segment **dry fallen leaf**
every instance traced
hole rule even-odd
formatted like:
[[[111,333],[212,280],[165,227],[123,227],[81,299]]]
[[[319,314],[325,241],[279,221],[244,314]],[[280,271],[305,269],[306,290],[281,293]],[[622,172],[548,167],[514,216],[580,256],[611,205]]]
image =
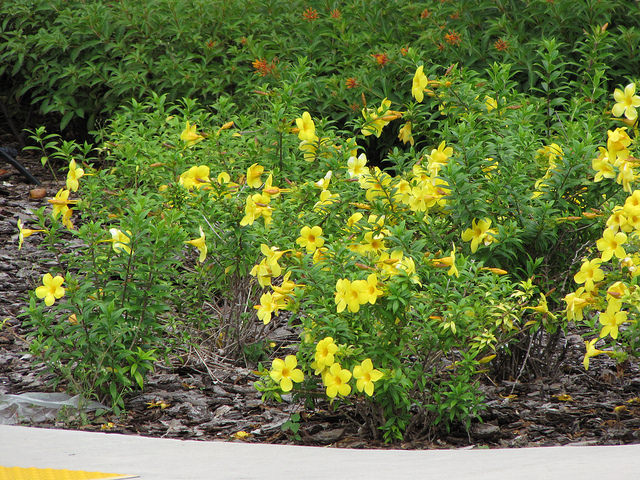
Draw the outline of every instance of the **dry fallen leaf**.
[[[558,395],[554,395],[555,398],[560,401],[569,402],[573,401],[573,398],[570,396],[572,395],[564,394],[560,394]]]

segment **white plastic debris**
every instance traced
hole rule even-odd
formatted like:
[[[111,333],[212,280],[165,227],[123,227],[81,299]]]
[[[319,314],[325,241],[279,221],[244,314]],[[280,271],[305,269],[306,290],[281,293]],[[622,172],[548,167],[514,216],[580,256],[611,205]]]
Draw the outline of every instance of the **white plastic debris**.
[[[66,407],[70,407],[77,411],[93,411],[99,409],[103,409],[107,410],[107,407],[98,402],[85,400],[82,396],[78,395],[72,397],[63,393],[54,393],[32,392],[31,393],[13,394],[4,394],[0,393],[0,425],[12,425],[24,422],[30,422],[37,423],[56,419],[61,408]]]

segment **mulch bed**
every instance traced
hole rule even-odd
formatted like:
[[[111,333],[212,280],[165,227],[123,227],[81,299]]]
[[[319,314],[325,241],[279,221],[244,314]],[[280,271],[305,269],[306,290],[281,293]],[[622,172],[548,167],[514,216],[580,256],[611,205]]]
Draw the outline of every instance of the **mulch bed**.
[[[499,447],[521,447],[563,445],[614,445],[640,442],[640,371],[636,363],[617,364],[605,356],[592,359],[589,372],[583,369],[584,342],[577,327],[571,327],[572,331],[561,337],[559,343],[565,350],[565,356],[558,369],[535,376],[526,373],[517,380],[495,380],[489,371],[481,380],[487,407],[482,416],[484,422],[474,422],[469,432],[460,429],[417,437],[408,443],[386,445],[353,421],[355,413],[343,405],[336,410],[322,403],[315,412],[306,412],[302,406],[287,397],[280,404],[264,404],[252,383],[258,379],[251,368],[236,364],[211,352],[196,352],[180,367],[159,366],[147,381],[144,392],[131,395],[126,402],[127,413],[119,418],[91,418],[86,425],[73,420],[44,422],[36,426],[117,432],[157,437],[205,440],[228,440],[263,443],[290,443],[360,448],[454,448],[478,446]],[[51,391],[42,365],[28,353],[28,334],[19,316],[26,304],[28,291],[36,287],[51,261],[32,238],[26,240],[21,251],[17,249],[17,218],[29,224],[30,212],[46,204],[46,198],[35,200],[29,199],[30,184],[10,165],[0,162],[0,324],[4,323],[0,331],[0,394]],[[42,182],[48,197],[54,196],[62,184],[53,182],[49,172],[40,165],[38,155],[20,155],[19,160]],[[302,413],[298,440],[281,427],[295,412]],[[0,146],[11,145],[11,135],[0,135]],[[240,441],[236,433],[240,431],[248,432],[249,436]]]

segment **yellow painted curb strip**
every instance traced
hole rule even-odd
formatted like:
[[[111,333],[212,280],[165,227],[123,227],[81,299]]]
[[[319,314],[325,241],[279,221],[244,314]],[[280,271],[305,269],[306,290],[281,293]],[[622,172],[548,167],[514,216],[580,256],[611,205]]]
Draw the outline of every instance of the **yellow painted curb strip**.
[[[62,469],[9,467],[0,466],[0,480],[99,480],[118,480],[135,478],[135,476],[119,474],[70,470]]]

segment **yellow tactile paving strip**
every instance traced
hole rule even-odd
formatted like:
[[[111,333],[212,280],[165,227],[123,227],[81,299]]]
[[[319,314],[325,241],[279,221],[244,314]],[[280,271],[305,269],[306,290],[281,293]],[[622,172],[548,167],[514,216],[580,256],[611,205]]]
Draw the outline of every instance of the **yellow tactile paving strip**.
[[[61,469],[8,467],[0,466],[0,480],[95,480],[99,479],[106,480],[118,480],[135,478],[134,476],[128,475],[109,473],[93,472]]]

